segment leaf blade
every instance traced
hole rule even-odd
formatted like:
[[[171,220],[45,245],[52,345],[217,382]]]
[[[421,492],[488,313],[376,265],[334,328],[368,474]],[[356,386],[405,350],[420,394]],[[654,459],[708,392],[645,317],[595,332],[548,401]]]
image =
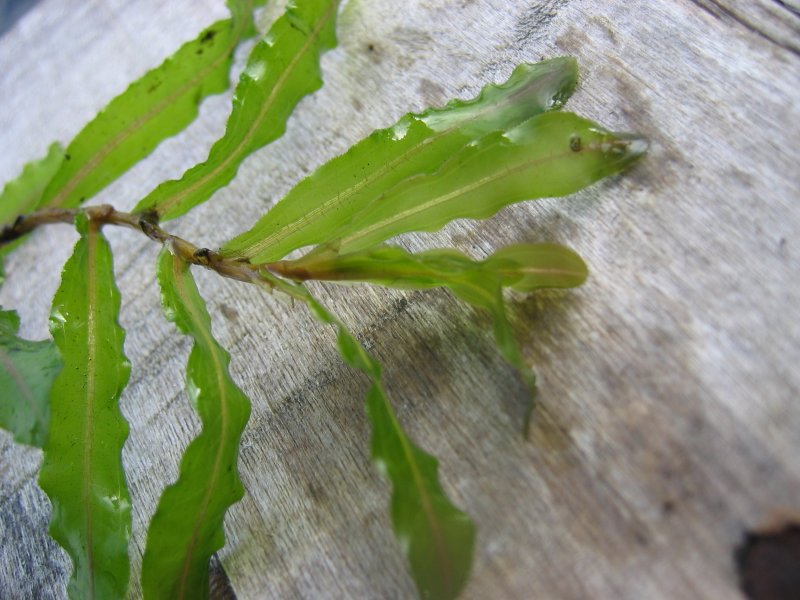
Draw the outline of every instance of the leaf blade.
[[[521,243],[499,249],[485,260],[477,261],[454,249],[436,249],[414,254],[395,246],[381,246],[342,255],[332,250],[310,253],[298,259],[280,261],[266,265],[271,272],[294,280],[359,281],[403,289],[425,289],[433,287],[456,287],[478,281],[489,279],[504,287],[526,292],[544,288],[562,288],[577,287],[584,282],[588,274],[586,265],[579,255],[564,246],[548,243],[527,244]]]
[[[299,0],[288,4],[286,13],[277,20],[268,33],[253,49],[234,93],[233,108],[227,123],[225,134],[213,146],[206,161],[191,168],[179,179],[162,183],[137,204],[135,210],[139,212],[154,211],[162,221],[175,218],[211,197],[214,192],[230,182],[246,156],[284,134],[287,119],[300,99],[321,87],[322,83],[319,61],[320,54],[336,45],[335,28],[337,11],[340,0]]]
[[[0,228],[11,223],[19,215],[31,212],[40,205],[42,193],[61,165],[63,158],[63,148],[58,142],[51,144],[46,155],[25,165],[19,176],[5,185],[0,196]]]
[[[453,101],[441,109],[430,109],[418,114],[408,114],[392,127],[374,132],[342,155],[328,162],[294,188],[250,229],[224,244],[223,253],[247,258],[256,263],[275,260],[300,247],[330,241],[330,232],[342,227],[360,210],[383,191],[411,176],[436,171],[449,156],[471,141],[498,129],[506,129],[544,111],[560,107],[574,90],[577,78],[577,65],[573,59],[559,58],[533,65],[521,64],[504,84],[485,86],[477,98],[467,101]]]
[[[366,402],[367,410],[373,429],[371,448],[373,463],[392,483],[391,516],[396,537],[410,565],[413,578],[422,598],[434,600],[449,600],[456,598],[466,584],[471,570],[476,528],[468,515],[456,507],[447,497],[439,481],[437,460],[413,443],[404,432],[384,391],[381,380],[381,366],[363,347],[345,325],[316,300],[304,287],[273,279],[274,285],[307,305],[315,317],[323,323],[335,326],[340,354],[348,365],[363,372],[371,382]]]
[[[242,498],[244,489],[238,475],[237,464],[239,440],[250,415],[250,403],[245,395],[235,384],[228,373],[229,355],[213,338],[210,318],[186,263],[165,248],[160,255],[157,269],[165,315],[185,334],[193,338],[194,343],[187,366],[187,387],[203,424],[202,432],[188,446],[182,458],[178,480],[164,491],[149,527],[142,574],[143,591],[146,598],[207,598],[209,593],[208,563],[212,554],[224,545],[223,519],[228,508]]]
[[[131,524],[130,501],[121,460],[121,451],[128,434],[128,426],[119,409],[118,399],[129,378],[130,366],[123,352],[124,332],[118,324],[120,297],[114,282],[111,252],[97,225],[81,214],[76,221],[81,236],[64,268],[61,284],[54,298],[50,324],[54,341],[64,360],[64,368],[54,382],[51,392],[51,425],[39,479],[40,486],[50,498],[53,506],[49,532],[69,553],[75,567],[67,590],[72,598],[123,597],[126,592],[129,571],[127,547]]]
[[[643,155],[647,147],[645,139],[629,134],[616,134],[571,113],[550,112],[536,116],[508,131],[490,134],[465,147],[435,173],[405,180],[375,200],[346,225],[331,234],[331,244],[342,254],[368,248],[395,236],[412,231],[435,231],[454,219],[485,219],[512,203],[539,198],[568,195],[626,167]]]
[[[89,199],[154,150],[161,141],[181,131],[197,116],[199,103],[204,97],[224,91],[229,86],[228,77],[234,49],[243,38],[254,33],[252,18],[253,7],[262,4],[263,0],[227,0],[233,17],[216,22],[199,34],[195,39],[184,44],[159,66],[148,72],[113,100],[75,136],[64,153],[64,161],[44,192],[41,205],[72,208]]]
[[[16,337],[19,321],[15,311],[0,311],[0,387],[3,391],[0,406],[0,426],[12,433],[17,442],[42,448],[47,438],[50,417],[49,395],[52,384],[62,367],[62,360],[53,342],[49,340],[33,342]]]

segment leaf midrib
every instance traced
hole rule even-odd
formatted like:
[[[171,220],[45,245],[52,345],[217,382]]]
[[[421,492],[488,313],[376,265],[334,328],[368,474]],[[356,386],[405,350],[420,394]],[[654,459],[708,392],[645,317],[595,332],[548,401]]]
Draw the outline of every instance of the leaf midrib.
[[[376,263],[378,272],[365,268],[360,272],[335,270],[335,260],[327,272],[323,267],[301,267],[305,279],[332,281],[344,280],[367,281],[375,281],[391,286],[395,282],[403,283],[410,278],[427,278],[431,280],[431,286],[448,287],[462,283],[449,274],[427,271],[423,268],[411,269],[404,268],[394,271],[388,269],[383,265]],[[578,276],[583,273],[573,270],[559,268],[524,267],[517,269],[486,269],[508,278],[520,275],[532,276],[545,275]],[[275,263],[281,267],[274,269],[279,274],[285,274],[290,277],[299,275],[292,271],[292,265],[290,261]],[[479,262],[466,267],[463,271],[455,273],[455,277],[467,273],[473,273],[485,269]],[[502,287],[513,287],[511,283]]]
[[[94,221],[88,224],[87,243],[87,365],[85,378],[86,400],[86,412],[84,422],[83,467],[84,474],[83,478],[82,495],[84,509],[87,562],[89,577],[89,598],[93,599],[95,595],[93,531],[93,507],[91,499],[91,492],[93,477],[93,452],[94,412],[96,399],[97,323],[95,315],[99,305],[96,266],[96,246],[99,230]]]

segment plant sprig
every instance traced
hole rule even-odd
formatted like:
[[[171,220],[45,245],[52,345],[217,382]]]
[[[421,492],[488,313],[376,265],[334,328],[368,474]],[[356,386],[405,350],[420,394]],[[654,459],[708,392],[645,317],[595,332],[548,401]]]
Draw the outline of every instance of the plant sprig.
[[[106,225],[135,229],[163,246],[157,268],[165,316],[194,343],[187,367],[187,391],[204,427],[184,453],[178,480],[165,489],[149,528],[142,573],[144,597],[200,598],[208,595],[207,567],[210,556],[225,543],[221,527],[226,511],[243,493],[237,470],[238,443],[248,420],[250,401],[228,374],[229,355],[214,338],[207,309],[189,270],[199,265],[227,278],[280,292],[305,305],[320,322],[335,327],[342,359],[369,379],[366,407],[372,427],[372,459],[392,485],[391,520],[421,598],[455,599],[468,581],[476,535],[474,522],[448,497],[439,480],[437,460],[408,437],[394,412],[382,382],[382,368],[337,317],[308,292],[305,281],[358,282],[408,289],[448,288],[460,299],[491,314],[498,348],[530,387],[529,420],[536,380],[517,343],[506,314],[504,289],[527,293],[543,287],[574,287],[586,280],[587,266],[575,252],[555,244],[516,244],[479,261],[450,248],[413,253],[386,243],[404,232],[433,231],[458,218],[484,219],[515,202],[569,194],[628,167],[645,153],[648,144],[639,136],[611,132],[588,120],[559,110],[575,88],[578,70],[573,59],[559,58],[517,68],[506,83],[487,85],[477,98],[404,116],[394,127],[377,131],[316,170],[248,230],[214,251],[171,234],[160,222],[183,215],[229,183],[246,157],[284,134],[286,122],[301,98],[321,87],[320,55],[334,46],[338,0],[296,0],[253,49],[237,85],[226,130],[204,161],[176,180],[160,184],[128,214],[108,205],[78,206],[195,118],[199,98],[225,89],[232,50],[252,32],[252,9],[263,3],[230,0],[231,18],[213,25],[109,104],[64,150],[55,145],[44,160],[31,165],[0,196],[0,245],[7,249],[36,228],[55,223],[75,224],[81,236],[64,270],[50,320],[54,341],[28,342],[17,337],[18,320],[13,312],[0,312],[0,378],[15,389],[0,410],[0,426],[11,430],[19,442],[43,446],[46,455],[40,481],[54,505],[51,533],[67,550],[76,568],[68,588],[71,597],[124,597],[127,591],[130,506],[120,455],[128,427],[117,406],[130,369],[122,350],[124,332],[117,323],[120,298],[114,281],[111,251],[101,232]]]

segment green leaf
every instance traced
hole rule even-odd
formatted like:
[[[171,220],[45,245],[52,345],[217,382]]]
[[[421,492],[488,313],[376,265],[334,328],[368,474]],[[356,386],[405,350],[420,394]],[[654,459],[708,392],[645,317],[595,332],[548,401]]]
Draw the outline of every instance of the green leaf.
[[[175,218],[208,199],[217,190],[225,186],[233,179],[241,163],[249,154],[280,137],[285,132],[286,122],[298,102],[306,95],[320,88],[322,84],[319,62],[320,54],[336,45],[335,29],[337,10],[341,0],[300,0],[289,3],[286,13],[276,21],[267,34],[255,47],[249,57],[234,94],[233,107],[224,135],[213,146],[206,161],[188,170],[180,179],[162,183],[138,204],[135,211],[153,211],[163,220]]]
[[[257,263],[280,259],[291,251],[304,246],[331,241],[331,233],[347,224],[357,212],[399,182],[414,176],[435,172],[452,155],[470,142],[493,131],[508,129],[533,116],[561,106],[575,89],[578,67],[572,58],[559,58],[532,65],[519,65],[505,84],[486,86],[477,98],[469,101],[452,101],[442,109],[431,109],[419,114],[407,114],[393,127],[376,131],[353,147],[345,154],[330,161],[300,183],[248,231],[236,237],[223,247],[224,253],[248,258]]]
[[[11,224],[17,216],[31,212],[39,206],[43,191],[61,165],[63,158],[63,147],[57,143],[52,143],[49,148],[46,156],[25,165],[21,174],[14,180],[7,183],[0,194],[0,227]]]
[[[53,381],[60,371],[62,366],[60,355],[52,341],[29,341],[17,337],[19,319],[15,311],[0,311],[0,387],[3,391],[3,398],[0,404],[0,426],[12,433],[17,442],[42,447],[46,441],[49,423],[49,394]]]
[[[405,180],[377,198],[337,231],[330,232],[331,246],[343,254],[371,247],[399,234],[414,231],[435,231],[454,219],[464,218],[481,219],[489,217],[507,205],[531,199],[566,195],[577,191],[604,177],[618,172],[640,157],[648,147],[644,139],[633,135],[613,133],[590,121],[570,113],[550,112],[535,117],[508,131],[492,133],[467,146],[451,157],[439,171]]]
[[[163,308],[168,319],[174,322],[180,331],[192,337],[194,341],[187,368],[187,387],[192,403],[200,415],[203,427],[201,434],[193,440],[184,453],[177,482],[165,489],[150,525],[143,563],[142,583],[145,598],[186,599],[208,598],[209,589],[208,563],[212,554],[224,545],[223,519],[228,508],[242,498],[244,491],[237,469],[239,440],[250,414],[250,401],[233,382],[228,372],[229,355],[212,336],[210,318],[186,262],[165,248],[159,257],[158,278],[161,287]]]
[[[74,207],[89,199],[154,150],[161,141],[181,131],[197,116],[199,102],[208,95],[220,93],[228,88],[230,67],[234,51],[240,40],[255,33],[252,18],[253,6],[263,4],[263,0],[228,0],[233,18],[216,22],[205,30],[194,40],[186,43],[162,64],[144,75],[108,104],[70,143],[64,155],[64,162],[45,190],[41,205],[59,207]]]
[[[484,261],[476,261],[455,250],[439,249],[413,254],[399,247],[383,246],[347,254],[339,254],[332,250],[308,254],[300,259],[281,261],[267,265],[272,272],[296,280],[360,281],[404,289],[421,289],[443,286],[458,288],[490,280],[500,286],[526,292],[544,288],[561,288],[576,287],[584,282],[588,273],[585,263],[577,254],[565,247],[555,244],[518,244],[500,249]]]
[[[378,468],[392,482],[391,516],[396,537],[409,562],[414,580],[422,598],[436,600],[455,599],[465,586],[471,570],[475,536],[475,527],[469,516],[453,505],[442,490],[438,477],[438,461],[411,442],[402,429],[383,389],[377,381],[373,381],[367,397],[368,412],[373,425],[372,458]]]
[[[297,280],[315,279],[337,281],[362,281],[396,288],[417,289],[446,286],[465,302],[489,312],[493,318],[495,339],[504,358],[517,369],[530,391],[530,400],[524,420],[524,429],[526,433],[530,421],[536,389],[536,376],[524,360],[507,318],[502,290],[505,286],[525,293],[542,288],[566,288],[581,285],[588,275],[586,265],[578,255],[565,247],[553,244],[518,244],[501,249],[484,261],[475,261],[454,250],[434,250],[414,255],[396,247],[380,247],[364,251],[341,255],[332,250],[314,253],[293,261],[282,261],[268,265],[272,272]]]
[[[124,332],[117,323],[120,301],[114,278],[111,251],[97,224],[79,214],[76,223],[81,236],[63,270],[61,284],[54,298],[50,321],[51,333],[64,361],[64,368],[54,382],[50,395],[51,427],[44,449],[44,461],[38,481],[52,503],[50,533],[70,554],[74,567],[68,590],[71,598],[123,598],[126,593],[129,571],[127,548],[131,524],[130,503],[120,453],[130,430],[119,409],[119,397],[129,378],[130,366],[123,352]]]
[[[63,147],[56,142],[50,145],[47,155],[40,159],[32,161],[26,165],[20,175],[14,180],[7,183],[0,194],[0,231],[4,231],[6,227],[11,227],[19,215],[31,212],[39,207],[41,203],[42,192],[60,166],[63,160]],[[0,286],[5,278],[3,264],[5,257],[22,243],[22,239],[18,239],[8,243],[4,243],[0,248]]]
[[[400,546],[410,564],[412,575],[422,598],[434,600],[455,599],[466,584],[471,568],[476,528],[469,517],[450,502],[440,485],[438,477],[438,461],[413,443],[406,435],[397,419],[381,383],[381,367],[339,320],[311,296],[304,287],[274,279],[273,284],[293,297],[306,303],[319,321],[337,327],[339,350],[346,363],[364,373],[372,380],[366,403],[373,429],[372,440],[372,458],[375,465],[392,483],[391,516],[395,533]]]

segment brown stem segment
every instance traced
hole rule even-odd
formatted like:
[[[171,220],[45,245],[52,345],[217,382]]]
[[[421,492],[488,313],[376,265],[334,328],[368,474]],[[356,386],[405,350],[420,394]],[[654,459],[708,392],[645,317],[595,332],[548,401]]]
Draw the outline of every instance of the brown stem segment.
[[[198,265],[215,271],[224,277],[248,283],[260,278],[259,271],[263,267],[242,260],[225,258],[218,253],[207,248],[201,248],[177,236],[171,234],[159,227],[156,215],[147,213],[135,214],[118,211],[109,205],[98,205],[73,209],[53,208],[45,208],[30,214],[19,216],[13,224],[5,226],[0,233],[0,247],[16,240],[40,226],[56,223],[73,223],[78,213],[83,213],[93,222],[101,226],[108,225],[121,226],[140,231],[152,240],[170,246],[171,250],[189,264]]]

